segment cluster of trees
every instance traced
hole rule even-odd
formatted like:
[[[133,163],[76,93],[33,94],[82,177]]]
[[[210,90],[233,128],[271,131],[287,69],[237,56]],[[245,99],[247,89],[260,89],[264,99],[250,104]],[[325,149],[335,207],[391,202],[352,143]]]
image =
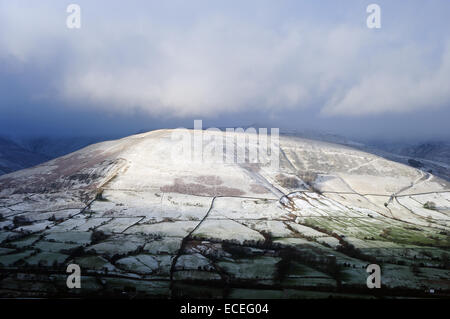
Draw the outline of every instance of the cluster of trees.
[[[316,172],[310,171],[303,172],[299,171],[298,173],[297,171],[297,176],[306,184],[307,184],[310,189],[315,192],[319,194],[322,194],[320,190],[316,187],[314,183],[316,180],[318,176],[318,175]]]
[[[92,234],[91,235],[91,240],[92,244],[95,244],[100,242],[108,238],[109,236],[102,231],[100,230],[94,230]]]
[[[295,248],[291,247],[287,247],[280,250],[278,255],[282,258],[277,264],[277,269],[275,275],[275,280],[281,282],[288,274],[292,272],[293,264],[295,262],[308,266],[315,269],[318,269],[334,278],[340,283],[341,277],[341,267],[337,264],[336,257],[332,255],[326,256],[319,256],[311,252],[307,251],[301,251]]]
[[[13,218],[13,223],[15,227],[25,226],[26,225],[30,225],[32,223],[29,219],[24,216],[22,216],[18,215]]]
[[[283,187],[292,189],[296,189],[300,187],[301,185],[297,177],[282,175],[284,174],[280,174],[276,176],[277,182]]]
[[[424,208],[432,210],[436,210],[436,205],[435,203],[431,201],[427,201],[423,206]]]

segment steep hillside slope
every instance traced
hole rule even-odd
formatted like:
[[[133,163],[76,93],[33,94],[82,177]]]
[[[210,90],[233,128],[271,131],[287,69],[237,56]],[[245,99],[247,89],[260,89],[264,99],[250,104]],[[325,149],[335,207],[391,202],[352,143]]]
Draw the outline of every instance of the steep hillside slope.
[[[280,137],[280,165],[216,162],[206,150],[200,163],[193,161],[178,149],[171,130],[160,130],[93,145],[35,167],[0,177],[0,296],[60,296],[73,293],[88,295],[126,295],[152,297],[198,296],[203,297],[326,297],[330,295],[368,296],[374,292],[366,286],[366,265],[378,263],[382,267],[384,295],[418,296],[432,288],[439,295],[450,296],[449,250],[450,246],[450,188],[448,182],[416,169],[344,146],[287,136]],[[72,263],[80,265],[83,274],[82,289],[74,292],[66,288],[66,266]],[[224,133],[203,131],[203,149],[222,148],[217,143]]]
[[[47,137],[27,138],[23,138],[17,139],[16,143],[22,147],[34,153],[42,154],[46,156],[51,159],[65,155],[74,152],[92,144],[108,140],[110,138],[96,136],[86,137],[79,136],[81,137],[65,137],[57,138]]]
[[[371,144],[367,146],[362,146],[361,149],[364,149],[372,153],[378,154],[382,157],[418,168],[426,172],[431,172],[435,175],[447,180],[450,181],[450,144],[443,142],[434,142],[414,144],[392,143],[385,143],[379,142]]]

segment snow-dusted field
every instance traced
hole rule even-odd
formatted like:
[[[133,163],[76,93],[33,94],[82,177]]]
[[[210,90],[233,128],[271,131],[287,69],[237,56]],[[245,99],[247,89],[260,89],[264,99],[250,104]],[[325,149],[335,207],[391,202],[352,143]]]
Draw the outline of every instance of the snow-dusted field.
[[[280,137],[280,165],[278,169],[266,164],[213,163],[211,154],[203,153],[203,162],[195,163],[174,150],[177,146],[171,138],[172,130],[160,130],[94,145],[35,167],[0,177],[0,296],[66,296],[72,293],[65,285],[67,264],[75,263],[81,266],[83,288],[77,295],[140,295],[150,297],[188,296],[219,297],[249,297],[254,296],[303,298],[308,296],[349,295],[354,288],[361,297],[372,293],[366,286],[366,266],[371,263],[381,264],[384,287],[419,295],[429,288],[450,297],[449,251],[450,247],[450,190],[448,182],[410,167],[345,146],[286,136]],[[207,138],[204,147],[209,146],[222,133],[202,132]],[[322,293],[311,293],[318,286]]]

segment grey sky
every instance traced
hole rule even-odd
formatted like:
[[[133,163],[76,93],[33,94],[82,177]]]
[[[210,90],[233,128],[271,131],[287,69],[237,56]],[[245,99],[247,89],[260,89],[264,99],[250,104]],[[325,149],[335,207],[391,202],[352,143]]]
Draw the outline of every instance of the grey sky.
[[[68,1],[0,1],[0,134],[18,135],[84,135],[97,134],[124,135],[143,129],[180,126],[191,126],[194,118],[203,119],[206,125],[231,126],[257,123],[290,128],[311,128],[366,138],[377,137],[421,139],[448,139],[450,135],[450,42],[449,1],[277,1],[71,1],[82,6],[82,29],[67,29],[65,24]],[[366,28],[366,6],[373,2],[380,4],[382,11],[382,29]]]

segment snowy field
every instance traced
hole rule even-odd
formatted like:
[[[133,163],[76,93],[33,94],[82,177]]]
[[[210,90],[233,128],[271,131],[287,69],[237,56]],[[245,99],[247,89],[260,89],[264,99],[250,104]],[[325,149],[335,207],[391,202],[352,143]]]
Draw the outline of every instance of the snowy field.
[[[341,145],[284,136],[280,137],[280,169],[263,164],[215,163],[204,154],[203,163],[191,163],[181,155],[173,160],[174,145],[170,130],[160,130],[94,145],[35,167],[0,177],[0,296],[69,296],[74,293],[84,295],[163,297],[191,296],[240,298],[256,296],[296,298],[346,296],[370,297],[372,291],[366,288],[366,265],[373,263],[381,264],[383,285],[394,294],[420,295],[431,289],[450,297],[450,190],[448,182],[410,167]],[[78,263],[82,270],[83,289],[71,292],[65,285],[67,264]],[[202,132],[206,135],[222,136],[220,132]],[[212,138],[205,140],[205,147],[211,144]]]

